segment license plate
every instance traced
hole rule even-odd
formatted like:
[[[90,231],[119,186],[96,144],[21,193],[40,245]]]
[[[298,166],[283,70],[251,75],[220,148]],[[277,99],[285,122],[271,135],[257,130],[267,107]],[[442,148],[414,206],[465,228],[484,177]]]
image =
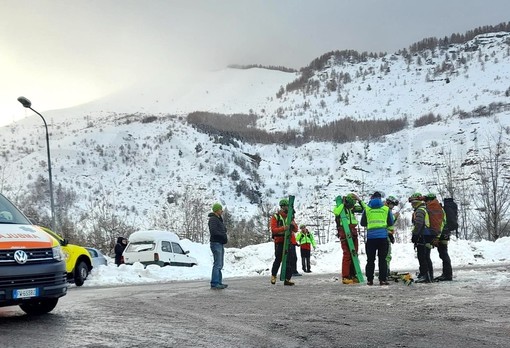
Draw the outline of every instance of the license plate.
[[[31,288],[27,289],[15,289],[13,293],[13,297],[14,299],[27,298],[35,297],[39,295],[39,289],[37,288]]]

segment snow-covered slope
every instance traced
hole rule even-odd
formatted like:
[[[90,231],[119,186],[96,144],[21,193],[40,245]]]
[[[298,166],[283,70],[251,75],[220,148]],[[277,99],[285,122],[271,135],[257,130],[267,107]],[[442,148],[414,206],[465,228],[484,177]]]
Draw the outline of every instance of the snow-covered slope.
[[[502,128],[509,128],[510,49],[508,32],[478,37],[466,45],[457,45],[406,58],[398,55],[389,55],[357,64],[332,62],[312,77],[318,81],[318,87],[308,92],[302,90],[285,93],[280,98],[276,97],[278,90],[297,78],[297,74],[261,69],[227,69],[209,73],[196,79],[185,81],[178,90],[169,90],[163,81],[147,83],[94,102],[69,109],[43,112],[50,126],[54,182],[77,191],[84,211],[97,196],[105,197],[120,211],[135,217],[147,226],[169,198],[189,190],[199,194],[207,204],[220,200],[236,215],[249,217],[257,214],[257,201],[239,192],[242,185],[261,195],[259,203],[276,204],[281,197],[290,194],[297,194],[297,207],[304,221],[319,213],[329,218],[329,211],[336,195],[354,191],[365,194],[376,188],[405,199],[412,191],[435,191],[435,170],[442,165],[444,150],[451,150],[459,164],[468,159]],[[269,131],[302,130],[303,119],[320,125],[348,116],[357,119],[389,119],[407,117],[410,124],[403,130],[387,136],[381,141],[358,141],[344,144],[310,142],[298,147],[281,144],[263,145],[238,142],[238,146],[220,144],[211,136],[197,131],[186,122],[185,115],[195,110],[225,113],[253,113],[259,116],[256,126]],[[1,167],[0,188],[6,195],[16,195],[40,174],[47,175],[44,129],[39,116],[35,115],[0,129],[0,149],[3,159]],[[491,105],[499,104],[490,117],[460,118],[460,114]],[[441,121],[421,127],[413,127],[413,121],[428,113],[441,116]],[[331,92],[326,86],[328,82],[347,72],[352,80]],[[260,164],[254,163],[247,154],[258,154],[261,158]],[[241,177],[232,180],[234,169]],[[150,121],[146,118],[153,115],[158,119]],[[470,167],[464,177],[470,178]]]

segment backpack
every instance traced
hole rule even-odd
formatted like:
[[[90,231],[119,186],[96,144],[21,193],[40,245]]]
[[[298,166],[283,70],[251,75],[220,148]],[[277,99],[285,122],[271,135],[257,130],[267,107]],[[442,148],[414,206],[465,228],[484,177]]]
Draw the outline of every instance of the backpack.
[[[446,216],[446,222],[443,234],[450,235],[452,231],[457,231],[459,226],[458,221],[458,207],[456,203],[453,198],[445,198],[443,204],[443,208],[445,212]]]
[[[429,218],[429,228],[433,234],[438,235],[442,232],[444,225],[444,213],[443,209],[440,203],[436,200],[434,200],[426,203],[426,210],[428,214]]]

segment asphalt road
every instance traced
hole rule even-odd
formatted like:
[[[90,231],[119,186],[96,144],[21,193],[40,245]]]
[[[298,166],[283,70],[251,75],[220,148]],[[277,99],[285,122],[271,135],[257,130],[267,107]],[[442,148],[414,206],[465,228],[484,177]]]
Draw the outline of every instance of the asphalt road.
[[[207,281],[199,282],[173,282],[161,284],[98,288],[72,288],[51,314],[38,317],[29,317],[16,307],[0,308],[0,347],[113,347],[384,347],[510,347],[510,288],[503,286],[495,287],[491,284],[476,284],[468,277],[445,283],[406,285],[392,282],[389,286],[343,285],[332,275],[319,275],[307,274],[296,278],[296,286],[270,285],[268,277],[229,279],[229,288],[224,290],[211,290]],[[510,272],[508,265],[482,270],[488,272]]]

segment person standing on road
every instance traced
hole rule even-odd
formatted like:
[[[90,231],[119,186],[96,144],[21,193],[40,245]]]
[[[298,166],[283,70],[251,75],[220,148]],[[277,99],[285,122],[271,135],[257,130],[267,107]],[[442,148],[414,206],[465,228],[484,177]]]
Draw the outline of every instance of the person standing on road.
[[[441,205],[437,199],[435,194],[430,193],[425,196],[425,203],[426,203],[428,212],[435,210],[439,210],[439,206],[442,213],[442,223],[441,229],[432,242],[432,244],[438,249],[439,256],[442,261],[442,273],[440,276],[433,279],[435,281],[452,281],[452,271],[451,260],[448,253],[448,243],[451,231],[447,225],[446,216],[444,209]]]
[[[275,284],[278,271],[282,262],[283,254],[285,232],[288,227],[286,224],[289,202],[286,198],[279,201],[280,210],[271,217],[270,225],[275,248],[275,259],[272,266],[271,273],[271,284]],[[293,286],[295,283],[291,281],[292,274],[294,273],[293,267],[294,259],[296,258],[295,247],[291,246],[296,244],[295,232],[299,230],[293,218],[292,219],[290,230],[291,233],[290,238],[290,244],[288,250],[286,266],[286,278],[283,285]]]
[[[419,193],[415,193],[408,199],[414,210],[412,221],[413,225],[412,236],[412,242],[414,243],[417,254],[419,265],[419,276],[415,283],[429,283],[433,281],[433,265],[430,257],[432,244],[431,244],[435,237],[431,232],[429,228],[430,224],[429,216],[423,196]]]
[[[344,197],[338,195],[335,200],[336,206],[333,211],[337,230],[337,235],[340,240],[343,254],[342,259],[342,284],[349,284],[358,283],[355,269],[348,243],[341,219],[341,214],[344,210],[347,217],[352,239],[356,253],[358,252],[358,232],[357,230],[358,222],[355,216],[354,211],[356,200],[354,194],[350,193]]]
[[[364,209],[361,220],[361,225],[367,227],[367,237],[366,246],[367,262],[365,271],[367,279],[367,285],[373,285],[375,266],[376,253],[378,258],[379,280],[380,285],[390,285],[387,281],[387,264],[386,259],[388,247],[388,227],[394,225],[394,219],[391,211],[388,206],[383,204],[381,193],[376,191],[372,195],[368,205],[363,202],[356,196]]]
[[[115,263],[117,267],[124,263],[123,261],[123,257],[122,256],[123,252],[127,246],[127,239],[123,237],[117,237],[117,242],[114,248],[115,258]]]
[[[302,264],[302,268],[303,272],[307,273],[311,273],[310,261],[311,253],[311,248],[316,248],[316,244],[313,235],[306,227],[303,223],[300,227],[300,232],[297,233],[296,238],[297,242],[300,246],[300,252]]]
[[[392,226],[388,226],[388,249],[386,258],[387,266],[387,277],[389,277],[391,272],[390,265],[390,264],[392,257],[392,247],[391,245],[395,243],[395,235],[394,237],[395,229],[395,225],[397,220],[399,216],[399,212],[397,212],[393,214],[394,218],[394,223]],[[388,196],[385,201],[385,205],[391,210],[396,206],[398,206],[399,202],[394,196]]]
[[[210,236],[210,248],[213,255],[213,264],[210,284],[212,289],[225,289],[228,285],[222,283],[222,270],[224,262],[224,245],[228,242],[227,231],[222,217],[223,209],[222,205],[219,202],[212,205],[212,212],[208,214],[209,219],[208,224]]]

